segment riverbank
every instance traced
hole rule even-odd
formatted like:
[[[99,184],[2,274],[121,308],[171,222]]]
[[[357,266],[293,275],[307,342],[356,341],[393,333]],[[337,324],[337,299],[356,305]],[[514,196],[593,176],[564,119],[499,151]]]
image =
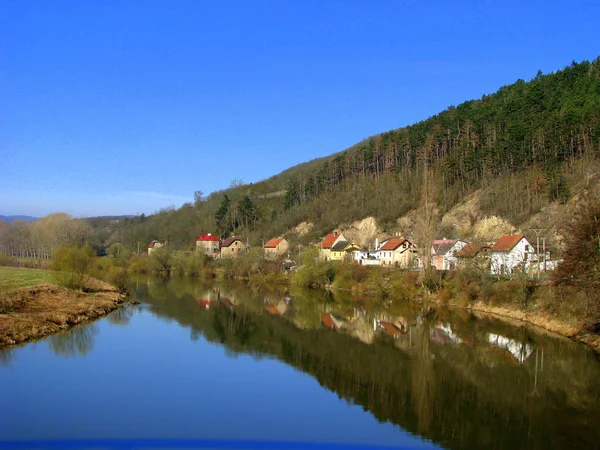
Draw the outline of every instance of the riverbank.
[[[95,279],[89,279],[87,286],[88,292],[70,290],[51,284],[44,284],[19,288],[4,292],[0,301],[0,348],[8,347],[17,344],[66,330],[78,324],[99,318],[120,307],[125,301],[125,295],[109,284]]]
[[[481,302],[476,303],[465,308],[477,315],[489,315],[514,325],[525,324],[529,324],[547,331],[554,334],[585,344],[600,354],[600,335],[594,330],[587,329],[583,322],[575,319],[567,320],[556,315],[545,311],[524,311],[516,308],[492,306]]]

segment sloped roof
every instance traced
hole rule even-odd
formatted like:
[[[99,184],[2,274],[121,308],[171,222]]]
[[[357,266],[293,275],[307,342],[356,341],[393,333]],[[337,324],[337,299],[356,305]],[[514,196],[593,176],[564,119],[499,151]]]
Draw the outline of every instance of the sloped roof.
[[[467,258],[472,258],[476,256],[480,251],[486,248],[490,248],[489,244],[485,242],[473,242],[469,243],[458,252],[457,255],[458,257]]]
[[[221,247],[228,247],[234,243],[236,241],[240,241],[241,243],[241,239],[238,237],[231,237],[226,239],[221,243]]]
[[[340,235],[340,233],[330,233],[322,240],[321,244],[321,248],[324,249],[331,249],[335,241]]]
[[[457,241],[458,240],[449,240],[445,239],[447,240],[434,240],[432,243],[432,247],[434,251],[434,254],[440,256],[447,254],[450,249],[454,246]]]
[[[343,251],[350,242],[351,241],[344,240],[340,240],[330,249],[333,251]]]
[[[281,315],[281,312],[277,309],[275,305],[269,304],[268,303],[264,305],[264,309],[271,314],[276,315]]]
[[[384,242],[383,246],[380,247],[380,250],[392,250],[392,251],[398,248],[398,247],[406,242],[410,243],[407,239],[403,238],[392,238]]]
[[[268,241],[264,244],[264,248],[275,248],[284,240],[281,236],[280,238],[275,238]]]
[[[220,239],[216,236],[215,236],[210,233],[206,234],[204,234],[200,236],[197,240],[200,241],[214,241],[218,242]]]
[[[159,240],[154,240],[149,243],[148,248],[153,248],[156,244],[160,244],[162,245]]]
[[[520,240],[524,238],[524,235],[513,235],[511,236],[503,236],[492,246],[492,251],[509,252],[517,245]]]

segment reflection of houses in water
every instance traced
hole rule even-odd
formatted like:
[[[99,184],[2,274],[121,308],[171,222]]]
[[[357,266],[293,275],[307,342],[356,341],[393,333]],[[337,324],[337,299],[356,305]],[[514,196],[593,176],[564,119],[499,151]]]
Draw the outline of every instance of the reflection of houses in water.
[[[201,297],[196,300],[199,305],[203,308],[208,309],[213,306],[216,306],[220,298],[220,287],[216,287],[206,292],[206,293]]]
[[[407,330],[402,328],[402,326],[394,322],[380,321],[380,323],[379,324],[386,333],[396,338],[401,335],[407,333]]]
[[[436,342],[442,344],[460,344],[464,342],[452,329],[451,325],[448,323],[444,323],[438,322],[430,331],[431,341]]]
[[[344,321],[336,317],[329,313],[323,313],[321,316],[321,320],[324,325],[328,328],[336,330],[338,330],[344,326]]]
[[[223,306],[232,311],[238,304],[238,302],[234,299],[230,297],[220,297],[220,299],[219,303]]]
[[[282,315],[286,312],[288,307],[285,300],[281,300],[275,304],[269,303],[265,303],[264,305],[264,309],[271,314],[276,315]]]
[[[510,354],[519,364],[523,364],[526,359],[533,353],[533,348],[529,344],[525,344],[503,336],[492,333],[488,333],[488,341],[493,347],[505,350],[507,350]]]
[[[373,319],[373,329],[381,328],[385,332],[395,338],[402,334],[406,334],[409,328],[406,319],[403,317],[394,317],[384,314]]]

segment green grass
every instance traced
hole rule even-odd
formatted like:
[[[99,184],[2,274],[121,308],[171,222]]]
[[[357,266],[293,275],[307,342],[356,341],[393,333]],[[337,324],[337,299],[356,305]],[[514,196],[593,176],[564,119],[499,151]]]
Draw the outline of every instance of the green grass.
[[[0,291],[4,291],[16,288],[31,286],[47,283],[52,283],[52,272],[47,270],[18,268],[4,267],[0,267]]]

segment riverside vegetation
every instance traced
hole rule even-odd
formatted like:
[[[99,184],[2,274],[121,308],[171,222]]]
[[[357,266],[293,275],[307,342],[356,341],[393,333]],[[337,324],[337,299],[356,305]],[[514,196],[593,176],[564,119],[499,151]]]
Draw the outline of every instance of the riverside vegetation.
[[[16,222],[11,224],[0,222],[0,251],[6,255],[49,260],[58,244],[90,244],[96,254],[107,254],[106,258],[95,259],[89,270],[123,287],[128,273],[139,272],[210,277],[243,277],[259,283],[287,282],[306,286],[348,289],[372,293],[388,299],[427,299],[467,307],[508,308],[537,321],[554,317],[573,325],[566,334],[598,332],[600,320],[599,228],[600,144],[600,57],[593,61],[576,62],[552,74],[539,73],[527,83],[522,79],[489,95],[451,107],[430,118],[410,126],[373,136],[339,153],[296,166],[260,183],[247,184],[235,179],[229,189],[206,196],[197,190],[193,202],[176,209],[164,209],[150,216],[73,219],[56,214],[32,223]],[[509,230],[541,229],[549,244],[561,252],[564,262],[548,285],[538,286],[519,280],[493,280],[474,269],[448,274],[432,272],[408,273],[314,261],[311,245],[331,229],[371,216],[382,233],[406,235],[422,249],[428,249],[435,235],[485,240],[497,237],[499,227]],[[234,233],[245,236],[254,248],[236,260],[211,261],[191,253],[198,234],[211,231],[226,236]],[[263,259],[260,240],[285,234],[300,269],[292,275],[283,274],[277,264]],[[155,238],[168,242],[168,250],[157,249],[150,258],[137,256],[139,249]],[[484,223],[499,224],[480,234],[477,225]],[[464,217],[462,221],[451,220],[459,209]]]

